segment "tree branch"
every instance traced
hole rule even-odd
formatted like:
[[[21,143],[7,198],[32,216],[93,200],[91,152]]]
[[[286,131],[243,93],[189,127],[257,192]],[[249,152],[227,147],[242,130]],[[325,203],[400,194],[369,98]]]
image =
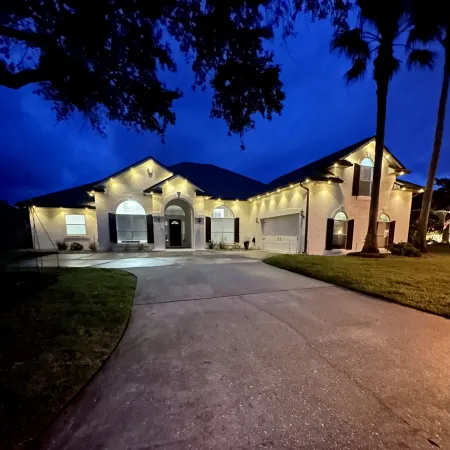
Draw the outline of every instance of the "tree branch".
[[[20,72],[14,73],[9,72],[5,62],[0,61],[0,85],[13,89],[18,89],[26,85],[31,83],[43,81],[47,81],[46,75],[43,69],[39,67],[35,69],[26,69]]]
[[[0,26],[0,35],[5,37],[15,39],[26,43],[31,46],[42,47],[49,44],[54,41],[47,35],[40,35],[36,33],[17,29],[1,25]]]

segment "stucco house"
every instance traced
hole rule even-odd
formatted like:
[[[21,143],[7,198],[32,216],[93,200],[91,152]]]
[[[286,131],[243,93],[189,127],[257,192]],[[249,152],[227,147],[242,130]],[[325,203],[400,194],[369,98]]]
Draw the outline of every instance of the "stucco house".
[[[272,251],[291,253],[327,254],[361,250],[367,229],[375,147],[375,137],[370,137],[284,175],[266,184],[214,165],[186,162],[166,167],[151,156],[104,179],[92,183],[19,202],[18,206],[29,209],[35,247],[46,249],[54,247],[56,241],[81,242],[86,249],[90,241],[96,241],[102,250],[118,250],[141,243],[149,250],[162,250],[175,248],[204,249],[209,241],[243,244],[244,239],[254,240],[255,247]],[[410,172],[386,147],[384,153],[379,210],[379,244],[382,248],[390,242],[407,240],[412,198],[422,187],[397,178]]]

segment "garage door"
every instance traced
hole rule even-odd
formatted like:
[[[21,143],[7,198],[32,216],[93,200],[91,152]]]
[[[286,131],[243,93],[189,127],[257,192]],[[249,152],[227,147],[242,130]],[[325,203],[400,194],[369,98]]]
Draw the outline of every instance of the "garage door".
[[[283,253],[298,253],[299,218],[299,214],[295,214],[262,219],[263,245],[264,250]]]

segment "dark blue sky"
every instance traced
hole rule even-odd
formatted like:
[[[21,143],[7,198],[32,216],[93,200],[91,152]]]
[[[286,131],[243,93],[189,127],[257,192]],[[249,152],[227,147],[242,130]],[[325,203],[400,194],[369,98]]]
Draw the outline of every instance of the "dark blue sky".
[[[211,92],[191,92],[192,74],[182,63],[178,74],[167,77],[169,86],[179,86],[186,94],[176,104],[177,124],[168,130],[165,146],[156,135],[129,132],[118,124],[108,125],[107,138],[103,139],[83,123],[82,117],[77,116],[65,122],[57,123],[50,104],[32,94],[33,86],[26,87],[17,92],[0,87],[0,198],[11,202],[100,179],[138,160],[151,155],[166,164],[187,161],[213,163],[265,182],[375,133],[376,102],[375,87],[371,73],[362,81],[347,87],[342,76],[349,67],[349,61],[329,53],[329,43],[332,30],[327,23],[311,24],[301,21],[297,38],[288,40],[287,46],[282,41],[271,44],[282,70],[281,75],[287,97],[282,115],[269,122],[258,119],[256,129],[245,136],[246,151],[240,151],[238,137],[228,137],[225,122],[209,119]],[[419,70],[408,72],[404,66],[391,84],[388,105],[386,145],[413,173],[406,179],[419,183],[424,183],[432,145],[443,68],[441,57],[434,71]],[[438,176],[450,176],[449,125],[448,119]],[[404,59],[403,50],[398,56]]]

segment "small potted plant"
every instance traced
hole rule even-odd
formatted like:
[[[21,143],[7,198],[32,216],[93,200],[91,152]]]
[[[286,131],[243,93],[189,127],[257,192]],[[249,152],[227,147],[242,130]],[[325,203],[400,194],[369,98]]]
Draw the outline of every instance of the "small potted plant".
[[[245,238],[244,236],[244,246],[245,250],[248,250],[249,248],[250,238],[246,236]]]

